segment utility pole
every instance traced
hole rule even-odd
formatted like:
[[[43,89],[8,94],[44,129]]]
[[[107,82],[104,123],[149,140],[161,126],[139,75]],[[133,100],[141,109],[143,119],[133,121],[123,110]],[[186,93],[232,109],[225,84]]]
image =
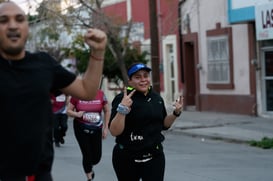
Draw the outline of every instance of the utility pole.
[[[159,43],[157,19],[157,0],[149,0],[149,7],[150,25],[150,30],[151,48],[151,55],[152,71],[152,75],[153,89],[158,93],[160,93],[160,80],[159,61]]]

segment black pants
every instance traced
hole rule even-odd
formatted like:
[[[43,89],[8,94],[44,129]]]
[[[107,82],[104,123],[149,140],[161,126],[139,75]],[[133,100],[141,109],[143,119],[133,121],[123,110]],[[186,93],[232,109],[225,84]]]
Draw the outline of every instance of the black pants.
[[[53,181],[52,177],[50,172],[42,172],[44,173],[39,173],[35,174],[35,181]],[[0,177],[0,181],[27,181],[27,176],[6,176],[1,178]]]
[[[63,138],[66,134],[66,132],[68,128],[67,122],[68,118],[67,114],[59,113],[56,114],[55,113],[53,119],[54,123],[53,121],[54,127],[54,131],[53,133],[54,137],[54,141],[57,142],[62,142]]]
[[[48,129],[46,137],[44,150],[42,153],[41,158],[42,156],[41,162],[38,167],[34,174],[35,176],[35,181],[53,181],[52,177],[51,172],[54,156],[53,144],[52,137],[52,124]],[[15,176],[18,174],[9,174],[11,175],[0,176],[0,181],[26,181],[27,177],[28,176]]]
[[[35,181],[53,181],[52,177],[50,173],[42,173],[44,174],[36,175],[35,177]],[[27,181],[27,177],[25,176],[18,177],[14,176],[10,176],[12,177],[5,177],[1,179],[0,180],[1,181]]]
[[[113,150],[112,161],[115,172],[117,177],[119,181],[138,181],[142,178],[142,181],[163,181],[164,179],[165,163],[165,157],[162,146],[160,150],[151,150],[151,154],[152,156],[151,160],[146,161],[144,162],[140,162],[139,159],[140,158],[138,153],[126,150],[119,145],[117,144],[114,148]]]
[[[82,155],[82,162],[85,173],[90,173],[92,170],[94,165],[98,164],[101,158],[102,152],[102,129],[98,129],[93,131],[94,132],[88,133],[84,132],[83,128],[81,123],[76,120],[75,119],[73,123],[74,129],[74,133],[78,143],[79,144]]]

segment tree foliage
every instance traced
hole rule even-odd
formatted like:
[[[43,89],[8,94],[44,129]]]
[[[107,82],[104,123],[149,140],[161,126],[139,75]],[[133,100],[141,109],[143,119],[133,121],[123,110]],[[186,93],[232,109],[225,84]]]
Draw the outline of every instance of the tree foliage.
[[[90,49],[85,45],[84,40],[82,35],[78,35],[75,39],[72,44],[72,48],[70,49],[65,49],[66,55],[71,49],[74,53],[76,57],[77,61],[77,68],[79,72],[80,73],[84,73],[86,69],[88,64],[90,52]],[[118,61],[113,61],[114,58],[112,53],[108,46],[105,55],[103,74],[108,80],[114,83],[118,86],[119,86],[120,80],[124,81],[124,79],[121,73],[120,68],[117,62]],[[139,50],[135,48],[129,48],[126,53],[124,57],[124,63],[126,67],[128,67],[135,62],[141,62],[146,64],[148,60],[146,59],[147,55],[147,52],[139,52]]]
[[[87,28],[94,27],[99,28],[106,32],[108,39],[108,43],[105,58],[104,70],[103,72],[105,77],[106,77],[111,81],[117,83],[117,79],[123,80],[124,85],[128,85],[128,80],[126,67],[134,61],[147,63],[146,57],[147,53],[141,53],[138,48],[134,47],[130,39],[130,33],[132,26],[132,21],[125,21],[112,15],[107,15],[104,11],[102,7],[103,0],[90,0],[88,1],[80,0],[78,5],[73,4],[67,5],[67,8],[61,10],[59,4],[52,4],[52,1],[45,0],[40,4],[36,22],[48,22],[43,24],[43,30],[40,32],[42,37],[47,32],[47,39],[54,41],[58,41],[61,33],[66,32],[69,34],[77,34],[73,40],[73,43],[69,46],[65,47],[57,46],[59,50],[64,49],[67,55],[68,49],[73,49],[78,60],[77,64],[80,73],[84,71],[89,58],[89,49],[84,45],[82,37],[78,35],[79,32],[84,33],[82,30],[86,30]],[[48,43],[47,45],[42,48],[49,47]],[[61,24],[63,28],[59,28]],[[47,41],[40,41],[43,42]]]

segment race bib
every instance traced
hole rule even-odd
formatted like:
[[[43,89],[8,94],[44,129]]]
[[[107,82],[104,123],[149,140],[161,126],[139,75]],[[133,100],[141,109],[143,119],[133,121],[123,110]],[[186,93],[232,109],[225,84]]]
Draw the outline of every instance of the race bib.
[[[63,94],[56,97],[56,102],[65,102],[66,98],[67,97]]]
[[[92,123],[96,123],[100,122],[101,118],[100,114],[98,113],[87,112],[83,114],[83,119],[84,121]]]

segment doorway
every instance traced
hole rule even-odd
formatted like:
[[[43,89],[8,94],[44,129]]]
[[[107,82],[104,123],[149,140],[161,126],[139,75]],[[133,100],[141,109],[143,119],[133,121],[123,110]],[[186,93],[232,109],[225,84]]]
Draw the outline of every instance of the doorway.
[[[192,42],[189,42],[185,43],[185,50],[186,54],[185,55],[186,59],[185,66],[185,91],[184,98],[188,109],[188,106],[192,107],[196,105],[195,97],[196,93],[196,89],[195,82],[196,84],[195,71],[196,71],[195,68],[194,51],[194,47]]]
[[[183,91],[184,99],[184,103],[186,110],[201,111],[201,105],[200,86],[199,69],[197,69],[197,65],[199,64],[198,47],[198,34],[196,33],[189,33],[191,34],[183,35],[182,40],[183,64],[184,86]]]
[[[273,48],[271,48],[263,50],[262,57],[262,96],[263,108],[263,112],[269,113],[273,113]]]

